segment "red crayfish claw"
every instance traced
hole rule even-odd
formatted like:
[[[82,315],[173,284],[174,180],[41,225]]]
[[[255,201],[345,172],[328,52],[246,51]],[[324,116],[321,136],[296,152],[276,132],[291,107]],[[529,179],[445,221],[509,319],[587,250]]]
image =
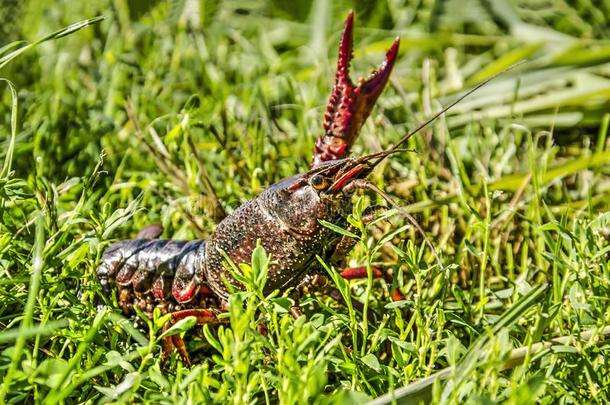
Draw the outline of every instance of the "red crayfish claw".
[[[375,103],[385,86],[388,80],[397,57],[400,39],[396,38],[386,54],[385,61],[365,79],[359,79],[358,84],[354,85],[349,75],[349,67],[353,54],[353,12],[350,12],[347,18],[339,47],[337,70],[334,84],[324,118],[324,135],[317,140],[311,166],[312,168],[325,161],[340,159],[348,155],[351,147],[358,135],[360,129],[370,114]]]

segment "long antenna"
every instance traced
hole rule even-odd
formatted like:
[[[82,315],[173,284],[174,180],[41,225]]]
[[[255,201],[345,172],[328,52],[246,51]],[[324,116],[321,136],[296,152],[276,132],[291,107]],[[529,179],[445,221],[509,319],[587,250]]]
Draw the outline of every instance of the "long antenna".
[[[409,132],[397,143],[386,150],[386,152],[394,151],[410,139],[414,135],[420,131],[463,100],[479,89],[484,86],[497,77],[517,67],[526,62],[526,60],[522,60],[498,72],[469,90],[457,99],[427,120],[419,125],[414,129]]]

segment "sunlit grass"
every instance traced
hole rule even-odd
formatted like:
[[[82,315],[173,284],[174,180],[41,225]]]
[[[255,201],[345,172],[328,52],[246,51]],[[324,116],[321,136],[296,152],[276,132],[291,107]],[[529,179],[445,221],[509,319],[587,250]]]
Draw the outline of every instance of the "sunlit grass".
[[[610,397],[608,326],[610,322],[610,153],[608,137],[610,86],[610,49],[602,15],[580,6],[564,5],[542,20],[523,2],[506,3],[450,0],[439,9],[408,0],[396,8],[324,2],[301,4],[202,2],[195,18],[184,11],[184,1],[137,11],[126,1],[30,2],[1,18],[26,21],[16,31],[31,43],[0,44],[1,99],[0,246],[0,402],[207,402],[360,403],[372,398],[387,404],[394,394],[405,401],[547,403],[605,402]],[[475,84],[525,57],[530,61],[489,84],[409,142],[417,152],[395,156],[374,173],[371,180],[416,217],[442,258],[441,268],[415,228],[393,210],[372,224],[361,223],[365,207],[385,202],[370,192],[358,197],[350,222],[358,239],[346,265],[380,265],[391,271],[405,300],[391,302],[391,286],[381,280],[346,281],[337,276],[337,263],[322,263],[342,299],[314,293],[301,301],[306,315],[295,320],[288,314],[293,300],[281,292],[262,295],[267,260],[265,252],[257,249],[244,290],[231,296],[228,326],[202,329],[187,320],[171,332],[185,332],[195,365],[186,369],[175,354],[162,365],[160,339],[164,317],[135,322],[122,316],[113,297],[105,297],[94,273],[102,252],[113,240],[128,238],[150,223],[163,223],[165,239],[206,238],[213,232],[216,220],[279,179],[307,169],[334,73],[335,49],[342,21],[351,6],[357,13],[355,76],[378,63],[391,40],[400,33],[403,47],[391,80],[353,150],[356,155],[385,147]],[[378,314],[371,320],[351,305],[351,296]],[[477,25],[455,11],[461,8],[479,16]],[[76,20],[84,23],[60,32]]]

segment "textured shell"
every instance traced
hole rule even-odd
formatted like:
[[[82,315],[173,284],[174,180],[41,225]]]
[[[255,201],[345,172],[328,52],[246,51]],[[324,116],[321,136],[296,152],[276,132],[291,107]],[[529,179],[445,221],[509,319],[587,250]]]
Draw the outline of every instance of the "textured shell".
[[[224,251],[236,263],[249,263],[258,239],[274,262],[269,270],[265,291],[270,292],[276,289],[284,289],[297,285],[305,272],[315,264],[316,254],[324,257],[333,252],[339,239],[335,233],[319,224],[319,219],[340,221],[340,218],[332,218],[332,208],[320,201],[318,194],[309,186],[305,186],[292,193],[286,192],[287,187],[295,181],[296,177],[287,179],[270,187],[254,199],[244,204],[219,224],[216,231],[209,242],[205,270],[206,279],[214,292],[225,300],[229,295],[222,281],[223,277],[235,285],[240,286],[222,266],[224,259],[220,251]]]

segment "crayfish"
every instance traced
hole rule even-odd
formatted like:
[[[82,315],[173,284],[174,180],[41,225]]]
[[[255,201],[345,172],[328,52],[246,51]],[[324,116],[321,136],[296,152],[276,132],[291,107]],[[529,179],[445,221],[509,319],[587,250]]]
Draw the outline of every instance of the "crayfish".
[[[132,313],[135,305],[149,316],[156,306],[164,313],[172,313],[167,326],[189,316],[195,316],[199,324],[215,324],[221,322],[218,316],[228,303],[229,295],[228,282],[236,288],[241,287],[224,265],[227,257],[235,263],[249,263],[258,240],[274,260],[269,270],[265,292],[284,291],[311,283],[319,268],[317,256],[332,263],[344,258],[353,246],[353,242],[321,224],[321,220],[343,227],[348,226],[347,217],[352,211],[352,196],[357,190],[365,188],[377,190],[366,178],[377,164],[388,156],[405,150],[400,148],[411,136],[458,102],[452,104],[405,136],[395,145],[384,151],[359,157],[348,157],[351,147],[380,94],[386,85],[398,54],[399,38],[395,40],[387,52],[383,63],[366,79],[354,84],[349,76],[349,67],[352,56],[353,38],[353,13],[349,13],[339,45],[337,72],[324,119],[324,134],[316,141],[310,170],[283,180],[271,186],[220,222],[209,240],[182,241],[147,238],[120,241],[110,246],[103,255],[97,273],[103,286],[115,285],[118,289],[118,301],[124,313]],[[164,347],[166,353],[175,346],[185,363],[191,363],[184,343],[179,334],[165,338]],[[364,268],[347,270],[341,273],[346,278],[364,278],[367,274]]]

